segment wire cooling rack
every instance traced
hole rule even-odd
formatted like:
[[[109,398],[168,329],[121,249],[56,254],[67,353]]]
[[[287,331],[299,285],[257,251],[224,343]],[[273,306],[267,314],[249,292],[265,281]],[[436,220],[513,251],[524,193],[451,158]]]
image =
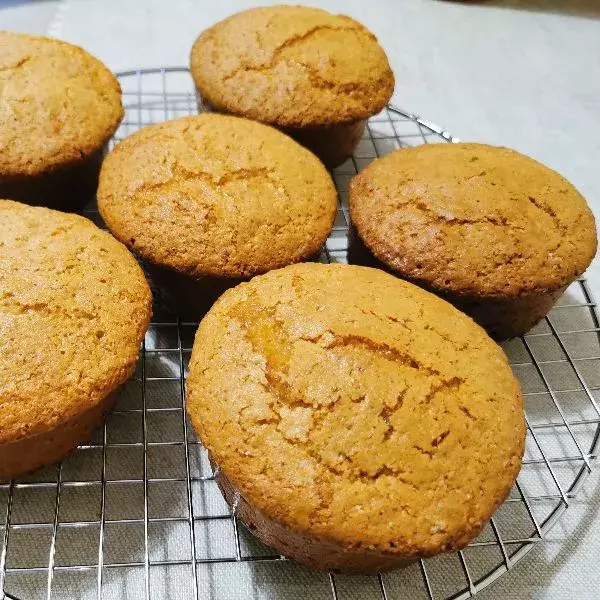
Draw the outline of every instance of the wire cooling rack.
[[[184,380],[197,324],[184,322],[158,304],[134,376],[122,389],[115,409],[90,443],[81,446],[60,464],[0,487],[0,598],[38,599],[179,600],[292,600],[301,599],[368,600],[469,598],[512,568],[544,537],[565,511],[590,472],[599,442],[600,325],[586,281],[580,279],[570,287],[546,320],[528,334],[503,345],[524,390],[528,430],[522,472],[510,496],[480,536],[464,551],[421,561],[405,569],[374,577],[351,577],[313,572],[286,560],[256,540],[230,512],[215,484],[208,458],[186,418]],[[372,119],[352,159],[333,171],[341,199],[335,225],[320,259],[326,262],[347,262],[349,221],[347,195],[349,179],[375,157],[400,147],[457,141],[446,132],[413,115],[390,106]],[[145,125],[203,110],[186,69],[167,68],[120,73],[127,113],[115,139],[121,139]],[[94,204],[83,212],[102,226]]]

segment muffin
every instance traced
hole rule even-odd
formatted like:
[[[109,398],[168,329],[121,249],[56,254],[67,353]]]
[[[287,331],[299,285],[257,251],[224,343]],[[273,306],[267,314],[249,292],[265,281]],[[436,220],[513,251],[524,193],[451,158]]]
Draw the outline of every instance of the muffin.
[[[216,467],[215,477],[233,511],[262,541],[299,562],[315,568],[347,572],[372,572],[394,568],[414,559],[464,547],[478,533],[510,491],[520,467],[525,434],[521,392],[502,351],[470,318],[430,293],[379,270],[356,266],[312,264],[296,265],[268,273],[226,292],[202,321],[195,340],[187,383],[188,409],[193,425]]]
[[[223,290],[245,278],[309,258],[318,252],[332,229],[337,205],[337,194],[330,176],[315,156],[279,131],[256,122],[218,114],[203,114],[154,125],[140,130],[120,143],[107,157],[101,171],[98,199],[100,213],[113,234],[152,266],[150,272],[159,289],[166,292],[165,301],[182,314],[194,318],[195,307],[201,314]]]
[[[462,143],[423,146],[398,150],[374,161],[351,181],[349,202],[351,218],[361,239],[378,260],[395,273],[447,299],[478,321],[496,340],[522,335],[544,317],[569,284],[585,271],[595,254],[597,241],[594,218],[582,195],[559,174],[534,160],[509,149],[479,144]]]
[[[0,31],[0,87],[2,94],[0,115],[0,198],[8,198],[32,204],[44,204],[54,208],[75,209],[86,204],[96,191],[99,169],[104,145],[116,130],[123,116],[120,87],[116,79],[103,64],[80,48],[54,39]]]
[[[209,105],[218,111],[230,113],[261,121],[280,128],[311,150],[330,168],[340,164],[350,156],[361,137],[367,119],[384,108],[393,93],[394,78],[385,53],[372,33],[359,23],[347,16],[330,14],[322,9],[282,5],[247,10],[233,15],[203,32],[195,42],[191,52],[191,72],[198,90]]]
[[[124,246],[83,217],[39,207],[31,207],[8,200],[0,200],[0,369],[0,482],[18,477],[56,461],[88,438],[114,402],[116,389],[133,373],[141,341],[150,319],[151,296],[142,271]]]

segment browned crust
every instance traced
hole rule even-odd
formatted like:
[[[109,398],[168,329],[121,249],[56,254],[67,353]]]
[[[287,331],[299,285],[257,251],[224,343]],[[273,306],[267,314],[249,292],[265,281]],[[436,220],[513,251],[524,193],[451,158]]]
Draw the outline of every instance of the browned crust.
[[[358,22],[344,15],[333,15],[323,10],[298,6],[275,6],[247,10],[233,15],[203,32],[196,41],[191,52],[191,72],[199,91],[216,109],[283,127],[307,127],[348,123],[367,118],[379,112],[389,101],[394,89],[394,77],[385,54],[374,35]]]
[[[499,300],[550,295],[563,288],[584,272],[595,255],[597,240],[594,218],[585,200],[573,186],[556,172],[529,158],[509,149],[477,144],[430,144],[396,151],[374,161],[350,182],[350,212],[353,223],[365,244],[379,260],[401,275],[438,293],[449,294],[466,302],[487,298]]]
[[[149,262],[195,277],[247,277],[307,259],[317,253],[331,231],[337,207],[337,193],[330,175],[316,157],[287,136],[268,126],[240,118],[215,114],[204,114],[175,120],[142,129],[116,146],[102,166],[97,204],[105,221],[115,236]]]
[[[358,558],[362,553],[389,556],[391,563],[464,547],[479,531],[508,494],[518,472],[524,447],[525,429],[520,390],[503,353],[470,319],[437,297],[377,270],[345,265],[302,264],[268,273],[225,293],[201,323],[194,346],[187,385],[189,415],[201,439],[232,486],[267,523],[278,523],[289,531],[292,541],[297,535],[332,544],[353,559],[341,569],[359,569]],[[263,539],[296,558],[295,554],[263,531]]]
[[[98,151],[114,134],[123,116],[120,85],[112,73],[98,60],[79,47],[54,39],[5,31],[0,31],[0,87],[3,93],[4,109],[0,118],[0,145],[4,149],[0,158],[0,182],[26,177],[36,177],[50,174],[56,169],[73,167]]]
[[[502,341],[522,335],[531,329],[545,317],[567,288],[563,287],[556,290],[548,291],[516,297],[499,299],[491,298],[468,298],[446,294],[443,297],[471,317],[485,329],[494,340]]]
[[[30,207],[7,200],[0,201],[0,332],[0,443],[8,444],[39,435],[52,436],[52,432],[98,406],[131,375],[137,361],[140,345],[151,316],[151,294],[142,270],[124,246],[83,217],[38,207]]]
[[[467,296],[448,292],[441,292],[413,279],[412,282],[448,301],[483,327],[494,340],[501,341],[522,335],[531,329],[545,317],[566,289],[565,287],[550,291],[540,291],[539,293],[503,298]],[[350,232],[348,255],[349,263],[382,269],[392,274],[399,275],[386,264],[377,259],[365,245],[357,234],[353,227]],[[408,277],[401,276],[409,281]]]

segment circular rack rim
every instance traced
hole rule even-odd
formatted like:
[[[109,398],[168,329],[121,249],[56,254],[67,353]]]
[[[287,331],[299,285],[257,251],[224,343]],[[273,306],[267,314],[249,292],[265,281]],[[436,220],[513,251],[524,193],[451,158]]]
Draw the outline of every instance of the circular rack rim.
[[[539,524],[533,519],[538,535],[535,539],[531,538],[523,541],[521,546],[509,557],[500,536],[496,536],[503,557],[500,563],[487,574],[474,582],[469,574],[461,550],[458,554],[467,580],[467,588],[451,596],[456,599],[465,599],[473,596],[490,585],[511,569],[538,544],[559,520],[569,506],[569,500],[575,497],[591,472],[591,461],[595,459],[600,445],[600,411],[599,419],[594,421],[596,427],[589,450],[584,457],[583,463],[568,488],[564,490],[558,485],[560,493],[556,505],[544,520]],[[450,143],[455,143],[460,140],[444,129],[412,113],[405,111],[390,103],[386,109],[417,124],[421,132],[421,127]],[[161,75],[164,81],[166,73],[189,73],[188,67],[157,67],[159,68],[137,69],[122,71],[115,74],[117,78],[137,77],[139,81],[143,75]],[[579,280],[586,303],[590,310],[594,330],[600,338],[600,318],[585,278]],[[421,572],[429,598],[434,598],[423,560],[420,561]],[[570,364],[574,367],[573,360],[553,326],[551,326],[553,337],[557,339]],[[19,600],[18,597],[0,588],[0,599]],[[588,395],[598,412],[597,406],[592,398],[591,393],[576,368],[574,368]],[[387,599],[380,574],[378,578],[383,597]],[[335,584],[330,573],[331,588],[336,599]],[[527,423],[528,428],[538,446],[534,431]],[[7,522],[4,532],[4,537],[8,536],[9,526]],[[521,494],[530,513],[529,504],[525,496]],[[139,85],[137,95],[141,96],[141,89]],[[129,92],[128,95],[136,95],[136,92]],[[6,543],[2,550],[6,554]],[[552,395],[554,390],[547,386]],[[163,87],[163,97],[167,93]],[[550,473],[554,474],[550,467]]]
[[[591,467],[584,462],[565,494],[547,517],[539,526],[541,537],[533,541],[525,542],[522,547],[511,556],[509,562],[507,552],[501,544],[503,561],[476,585],[472,583],[470,577],[468,589],[464,593],[454,596],[458,600],[466,599],[473,596],[494,582],[528,554],[556,524],[569,506],[569,499],[576,495],[591,472]],[[458,143],[460,140],[441,127],[412,113],[405,111],[393,104],[388,104],[387,108],[401,116],[413,121],[450,143]],[[190,73],[190,69],[186,67],[171,66],[154,68],[128,70],[115,73],[117,78],[128,77],[140,77],[147,74],[159,74],[164,77],[165,73],[171,72]],[[597,426],[588,455],[595,455],[600,447],[600,421]],[[591,310],[594,327],[600,329],[600,318],[594,305]],[[589,303],[593,303],[590,291],[584,279],[582,285],[586,299]]]

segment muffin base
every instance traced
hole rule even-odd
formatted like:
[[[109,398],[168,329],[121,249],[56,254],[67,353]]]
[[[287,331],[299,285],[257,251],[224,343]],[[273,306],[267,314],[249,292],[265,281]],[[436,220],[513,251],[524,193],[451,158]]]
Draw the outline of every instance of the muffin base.
[[[328,126],[321,126],[302,128],[281,128],[282,131],[291,137],[318,157],[326,167],[331,168],[338,166],[350,158],[361,139],[368,120],[359,120],[359,121]]]
[[[568,286],[565,286],[557,290],[548,292],[542,292],[514,298],[467,298],[445,293],[433,292],[454,305],[460,310],[470,316],[487,331],[492,338],[498,341],[510,339],[524,334],[545,318],[558,299],[564,292]]]
[[[214,277],[210,276],[196,277],[179,272],[167,267],[155,265],[137,256],[145,272],[154,297],[158,303],[179,316],[184,321],[199,322],[223,293],[227,290],[251,279],[251,277]],[[316,260],[318,255],[306,259],[307,261]]]
[[[444,299],[469,316],[487,331],[490,336],[497,341],[504,341],[524,334],[545,318],[558,299],[564,292],[568,285],[556,290],[546,291],[515,297],[500,298],[496,297],[483,297],[463,296],[438,290],[418,280],[413,279],[395,271],[376,257],[364,243],[354,228],[349,231],[349,242],[348,257],[350,263],[382,269],[400,278],[410,282]]]
[[[0,177],[0,198],[13,200],[32,205],[43,206],[64,211],[75,211],[84,207],[96,193],[100,169],[104,153],[103,147],[91,155],[79,161],[50,170],[35,176],[24,176],[5,178]]]
[[[0,482],[8,481],[31,473],[43,467],[57,462],[80,444],[88,440],[95,428],[101,424],[116,401],[117,393],[113,392],[106,397],[102,402],[82,413],[78,414],[48,431],[34,435],[5,444],[0,445]]]
[[[141,264],[146,274],[154,297],[159,303],[177,314],[184,321],[200,321],[223,292],[247,280],[242,278],[195,277],[183,274],[166,267],[158,266],[142,260]]]
[[[267,517],[248,503],[240,494],[221,469],[215,468],[215,479],[222,493],[233,512],[257,538],[283,555],[315,570],[352,574],[372,574],[406,566],[412,563],[417,559],[403,557],[359,548],[347,548],[328,540],[319,539],[307,533],[297,532],[274,520]]]

